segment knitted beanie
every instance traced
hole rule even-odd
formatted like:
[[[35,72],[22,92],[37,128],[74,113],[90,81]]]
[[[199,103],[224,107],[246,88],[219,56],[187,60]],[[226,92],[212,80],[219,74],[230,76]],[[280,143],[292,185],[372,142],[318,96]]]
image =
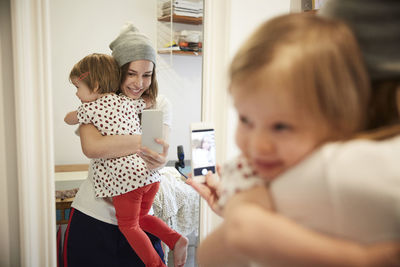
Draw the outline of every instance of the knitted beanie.
[[[323,16],[345,20],[353,31],[359,43],[370,76],[373,81],[388,79],[400,80],[400,1],[396,0],[327,0],[318,13]]]
[[[140,60],[147,60],[152,61],[155,65],[156,61],[156,53],[153,47],[152,47],[150,39],[145,35],[139,32],[137,28],[130,23],[126,23],[123,27],[119,35],[109,46],[112,51],[112,55],[118,63],[120,67],[129,62]]]

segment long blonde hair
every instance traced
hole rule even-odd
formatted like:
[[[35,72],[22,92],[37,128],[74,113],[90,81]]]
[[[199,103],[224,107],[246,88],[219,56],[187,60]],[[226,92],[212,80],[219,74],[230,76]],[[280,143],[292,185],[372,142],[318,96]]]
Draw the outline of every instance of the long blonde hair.
[[[231,85],[236,82],[266,82],[268,78],[279,83],[278,89],[286,90],[295,97],[300,106],[307,109],[328,124],[337,139],[346,138],[363,129],[366,124],[366,109],[370,96],[370,87],[367,72],[357,42],[350,29],[343,23],[339,21],[306,14],[290,14],[277,17],[262,24],[245,43],[239,50],[231,63],[230,74]],[[251,93],[252,86],[248,86],[247,90]]]

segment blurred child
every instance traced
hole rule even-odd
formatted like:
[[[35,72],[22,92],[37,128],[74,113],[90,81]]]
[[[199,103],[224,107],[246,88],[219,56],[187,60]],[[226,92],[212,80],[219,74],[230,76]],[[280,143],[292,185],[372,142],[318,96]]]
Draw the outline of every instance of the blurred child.
[[[367,121],[367,108],[370,98],[369,81],[358,45],[350,29],[343,22],[304,14],[291,14],[275,18],[265,23],[251,36],[234,57],[230,70],[230,89],[239,118],[236,134],[236,142],[241,151],[241,155],[222,169],[222,181],[217,193],[209,188],[194,185],[206,198],[212,208],[224,215],[225,221],[219,228],[208,236],[198,249],[199,263],[203,266],[240,266],[250,260],[265,264],[280,264],[292,260],[297,266],[322,265],[328,263],[336,267],[342,258],[350,266],[360,263],[365,255],[357,244],[332,241],[300,228],[281,216],[274,216],[267,212],[276,208],[276,194],[270,199],[269,186],[274,179],[299,165],[312,152],[327,141],[346,140],[365,129]],[[313,179],[314,183],[296,195],[299,199],[323,199],[328,202],[307,203],[320,207],[320,211],[331,204],[327,199],[315,197],[322,184],[330,181]],[[326,223],[325,234],[333,222],[317,213],[310,213],[307,206],[297,206],[295,221],[311,217],[320,224]],[[280,201],[291,199],[293,210],[296,206],[295,197],[280,194]],[[296,194],[298,184],[285,182],[280,187],[290,188]],[[395,233],[395,224],[384,233]],[[352,220],[358,214],[354,213],[345,219]],[[214,204],[219,198],[219,210]],[[360,236],[352,240],[362,242]],[[355,230],[346,228],[343,232]],[[216,240],[222,240],[216,247]],[[303,180],[308,178],[306,173]]]
[[[369,99],[370,90],[367,75],[358,46],[350,30],[342,23],[313,16],[288,15],[274,19],[263,25],[242,48],[233,60],[230,71],[231,79],[230,89],[239,118],[236,133],[236,142],[241,151],[242,155],[225,166],[222,171],[221,206],[232,194],[257,184],[266,184],[302,160],[323,142],[347,139],[365,126],[366,120],[365,110]]]

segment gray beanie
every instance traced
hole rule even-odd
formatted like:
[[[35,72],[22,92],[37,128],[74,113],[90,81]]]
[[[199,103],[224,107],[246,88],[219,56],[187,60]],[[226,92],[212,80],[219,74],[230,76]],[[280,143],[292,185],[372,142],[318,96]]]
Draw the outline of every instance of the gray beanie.
[[[139,60],[147,60],[151,61],[156,65],[156,53],[153,47],[152,47],[150,39],[146,36],[138,31],[138,29],[130,23],[126,23],[123,27],[119,35],[109,46],[112,51],[112,55],[118,63],[120,67],[129,62]]]
[[[323,16],[341,19],[347,22],[352,29],[360,45],[370,76],[373,81],[387,79],[400,80],[400,1],[396,0],[327,0],[321,9],[318,13]]]

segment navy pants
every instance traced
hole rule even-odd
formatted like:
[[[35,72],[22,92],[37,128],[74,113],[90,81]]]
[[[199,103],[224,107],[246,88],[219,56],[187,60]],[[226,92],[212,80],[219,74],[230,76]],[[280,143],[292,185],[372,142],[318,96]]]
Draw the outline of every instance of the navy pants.
[[[102,266],[106,267],[122,267],[145,266],[144,264],[136,254],[120,231],[117,225],[109,224],[93,218],[75,209],[71,209],[71,213],[68,227],[65,234],[63,258],[64,263],[64,267],[89,267],[94,266],[98,267]],[[155,249],[163,260],[164,255],[160,240],[156,237],[146,232],[149,237]]]

